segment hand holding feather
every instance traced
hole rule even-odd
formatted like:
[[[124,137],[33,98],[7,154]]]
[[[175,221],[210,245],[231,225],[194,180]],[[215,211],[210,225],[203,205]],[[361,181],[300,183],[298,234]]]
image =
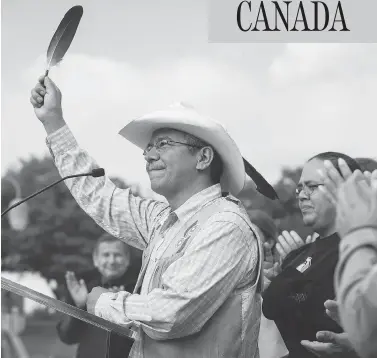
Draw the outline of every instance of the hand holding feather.
[[[34,111],[37,117],[43,124],[47,133],[49,135],[65,125],[63,117],[61,102],[62,96],[60,90],[50,78],[44,75],[38,79],[38,82],[31,92],[31,96],[30,101],[34,107]]]
[[[46,73],[38,79],[38,83],[32,90],[30,100],[34,108],[35,114],[45,127],[47,133],[49,134],[57,130],[65,124],[63,117],[61,105],[61,93],[57,86],[47,77],[49,73],[50,68],[56,65],[62,60],[70,45],[74,37],[83,13],[83,8],[80,6],[73,6],[66,14],[60,23],[51,40],[47,52]]]

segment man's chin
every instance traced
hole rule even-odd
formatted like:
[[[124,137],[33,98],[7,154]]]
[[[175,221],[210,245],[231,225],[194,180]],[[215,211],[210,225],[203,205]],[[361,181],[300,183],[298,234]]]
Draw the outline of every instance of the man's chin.
[[[315,223],[315,216],[312,214],[307,213],[303,213],[303,221],[305,226],[310,226],[310,227],[314,225]]]
[[[115,272],[111,271],[112,272],[107,272],[103,274],[103,275],[106,280],[111,280],[116,279],[122,276],[124,273],[123,271],[119,271]]]
[[[155,183],[151,181],[151,188],[155,193],[160,194],[160,186]]]
[[[164,196],[164,192],[163,187],[164,187],[162,181],[155,178],[153,180],[152,178],[150,182],[151,184],[151,189],[156,193]]]

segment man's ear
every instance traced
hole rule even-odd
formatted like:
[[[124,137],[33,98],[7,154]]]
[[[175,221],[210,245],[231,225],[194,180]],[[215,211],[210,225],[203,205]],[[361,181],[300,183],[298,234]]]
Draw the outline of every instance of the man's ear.
[[[200,149],[197,154],[197,162],[196,169],[199,170],[203,170],[208,169],[213,159],[214,155],[213,149],[210,147],[204,147]]]

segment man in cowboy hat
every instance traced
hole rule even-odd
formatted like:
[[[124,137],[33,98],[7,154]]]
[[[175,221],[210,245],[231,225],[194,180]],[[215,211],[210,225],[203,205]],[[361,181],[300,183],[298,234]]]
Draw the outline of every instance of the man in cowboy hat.
[[[110,292],[102,288],[94,288],[88,296],[87,311],[136,331],[131,357],[209,357],[259,357],[257,344],[261,309],[260,304],[262,252],[260,240],[240,202],[226,191],[236,196],[242,189],[245,179],[244,161],[237,146],[221,125],[201,115],[187,106],[178,105],[142,117],[129,123],[120,131],[121,135],[142,149],[152,189],[167,199],[168,204],[135,196],[130,191],[117,188],[108,178],[79,177],[66,182],[77,202],[97,223],[112,235],[144,251],[142,268],[134,292]],[[97,167],[95,161],[79,146],[63,119],[60,91],[48,77],[41,77],[32,92],[31,100],[36,114],[47,132],[47,144],[61,175],[87,172]],[[253,179],[271,191],[270,187],[255,169],[247,164]]]

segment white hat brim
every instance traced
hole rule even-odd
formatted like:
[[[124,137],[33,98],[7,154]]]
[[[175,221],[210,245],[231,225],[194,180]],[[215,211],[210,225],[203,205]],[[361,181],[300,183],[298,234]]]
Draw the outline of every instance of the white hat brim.
[[[242,156],[238,147],[222,125],[211,119],[200,114],[191,108],[181,107],[173,107],[166,110],[153,112],[132,121],[120,130],[119,134],[140,148],[144,150],[149,143],[154,131],[164,128],[169,128],[185,132],[194,136],[204,141],[210,145],[216,150],[223,162],[223,173],[220,183],[223,191],[236,195],[243,189],[246,178],[245,170]]]

